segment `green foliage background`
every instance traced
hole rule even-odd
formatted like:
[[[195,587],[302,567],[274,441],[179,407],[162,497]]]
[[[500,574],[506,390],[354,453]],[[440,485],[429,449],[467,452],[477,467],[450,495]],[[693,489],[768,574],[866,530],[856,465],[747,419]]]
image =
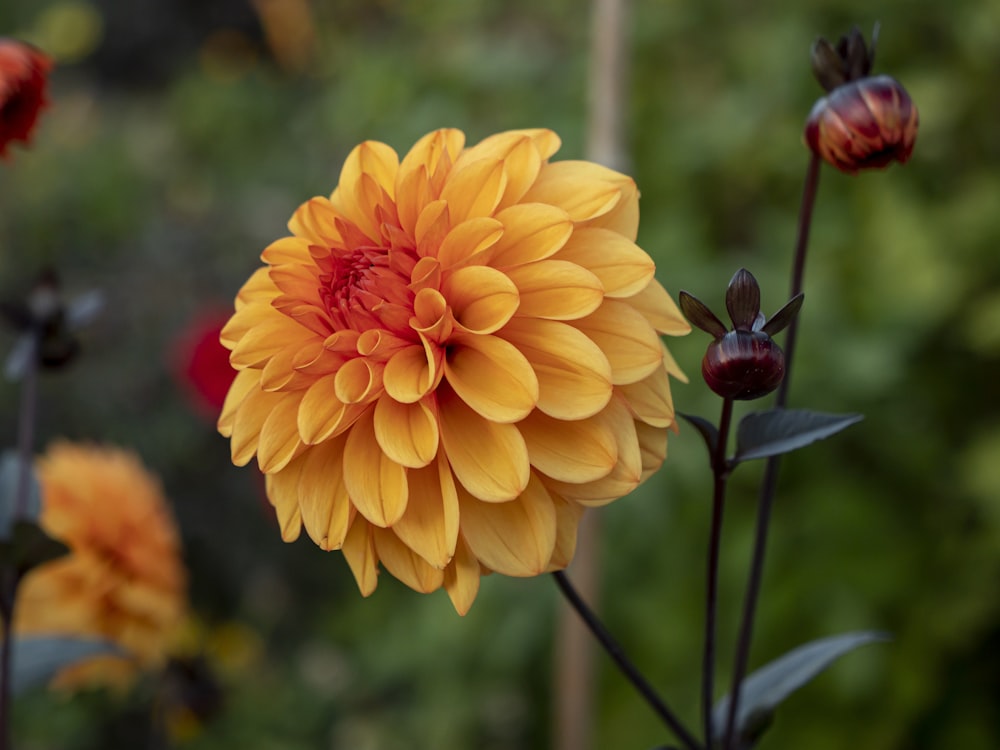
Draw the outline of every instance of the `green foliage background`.
[[[0,292],[17,297],[44,264],[57,266],[70,293],[101,287],[109,299],[105,317],[85,335],[86,353],[72,370],[43,379],[40,446],[57,436],[130,445],[161,475],[183,527],[193,604],[209,635],[209,657],[225,695],[225,708],[184,742],[183,747],[264,749],[543,748],[552,746],[553,634],[559,595],[550,581],[488,578],[469,616],[457,618],[443,593],[421,597],[384,575],[374,596],[362,601],[339,553],[324,555],[307,540],[282,545],[253,470],[230,466],[227,443],[191,411],[172,374],[171,352],[178,332],[206,309],[226,307],[299,202],[331,191],[347,150],[363,139],[383,139],[402,153],[423,133],[440,126],[462,127],[471,141],[510,127],[550,126],[563,137],[562,159],[583,156],[589,17],[579,0],[339,0],[312,4],[319,43],[314,64],[291,74],[272,61],[252,7],[237,0],[208,4],[113,0],[6,0],[0,7],[0,32],[65,51],[53,78],[53,100],[31,149],[0,165]],[[851,655],[785,704],[763,748],[990,749],[1000,746],[1000,423],[1000,181],[996,71],[1000,69],[1000,5],[985,0],[860,2],[856,0],[633,2],[628,122],[632,169],[643,195],[640,242],[658,261],[658,276],[674,295],[683,287],[720,309],[726,281],[742,265],[756,273],[768,313],[783,304],[806,154],[801,126],[819,92],[806,55],[813,38],[883,24],[876,69],[904,81],[921,111],[921,131],[911,164],[853,178],[824,169],[815,220],[792,401],[797,407],[866,413],[863,424],[785,460],[753,655],[758,665],[807,640],[851,629],[888,629],[895,641]],[[684,428],[661,474],[634,495],[602,511],[602,610],[616,635],[691,724],[695,724],[709,477],[699,436]],[[95,695],[66,700],[38,692],[18,701],[16,731],[21,749],[138,747],[131,722],[149,699],[150,687],[129,699]],[[759,466],[745,466],[734,477],[727,519],[722,583],[721,664],[728,665],[749,554]],[[652,748],[671,739],[601,655],[594,722],[594,748]],[[678,409],[715,418],[719,406],[697,377],[705,339],[696,334],[671,345],[693,382],[673,391]],[[14,444],[17,388],[0,384],[0,434]],[[213,45],[224,30],[240,44]]]

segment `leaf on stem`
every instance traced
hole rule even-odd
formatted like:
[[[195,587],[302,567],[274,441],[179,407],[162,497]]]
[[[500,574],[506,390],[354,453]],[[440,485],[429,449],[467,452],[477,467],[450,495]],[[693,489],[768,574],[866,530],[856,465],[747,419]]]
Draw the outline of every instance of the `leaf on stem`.
[[[111,642],[100,640],[86,640],[73,637],[55,636],[16,637],[12,645],[11,684],[12,694],[17,695],[30,688],[45,683],[63,668],[78,661],[95,656],[121,654],[120,649]]]
[[[734,462],[744,461],[787,453],[833,435],[864,419],[862,414],[836,415],[801,409],[773,409],[768,411],[751,413],[742,419],[737,429],[737,447]]]
[[[24,517],[32,519],[38,518],[41,507],[41,495],[40,486],[32,466],[25,467],[18,453],[14,451],[6,451],[0,458],[0,540],[10,539],[17,505],[17,495],[22,471],[26,471],[27,483],[27,499],[24,510]]]
[[[718,441],[718,431],[715,425],[701,417],[678,412],[676,415],[681,417],[694,426],[705,441],[710,457],[714,455],[716,445]]]
[[[775,710],[788,696],[810,681],[840,657],[866,644],[891,640],[888,634],[876,631],[859,631],[816,640],[794,649],[749,675],[742,685],[738,710],[734,730],[737,740],[735,747],[745,750],[752,747],[771,723]],[[728,716],[730,696],[726,695],[713,708],[712,722],[716,736],[721,738],[725,732]]]

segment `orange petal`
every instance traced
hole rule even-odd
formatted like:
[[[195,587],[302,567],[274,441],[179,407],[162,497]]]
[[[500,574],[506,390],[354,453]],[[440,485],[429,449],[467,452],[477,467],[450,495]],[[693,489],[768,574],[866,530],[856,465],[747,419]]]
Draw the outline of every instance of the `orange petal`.
[[[572,483],[582,483],[596,480],[610,474],[618,459],[616,439],[602,419],[592,418],[570,422],[554,419],[536,410],[518,425],[528,447],[529,458],[534,468],[551,478]]]
[[[551,256],[560,250],[573,233],[573,223],[568,214],[560,208],[540,203],[515,205],[497,212],[495,218],[504,226],[504,233],[493,249],[490,262],[493,267],[504,268],[543,259]]]
[[[628,297],[638,293],[648,285],[654,276],[655,264],[648,254],[634,243],[617,233],[609,230],[597,228],[578,228],[555,258],[575,263],[589,270],[599,278],[607,296],[614,298]]]
[[[258,390],[251,390],[239,405],[233,420],[231,442],[231,452],[233,463],[238,466],[244,466],[256,454],[262,426],[278,403],[288,398],[286,394],[266,392]]]
[[[235,377],[226,396],[217,425],[218,432],[225,437],[231,437],[235,418],[239,407],[247,396],[252,392],[259,390],[261,371],[252,369],[246,369],[238,372]]]
[[[476,558],[488,568],[505,575],[524,577],[538,575],[547,569],[556,543],[556,512],[554,503],[548,492],[538,479],[532,476],[523,493],[509,502],[498,504],[481,502],[459,489],[459,503],[462,534]]]
[[[487,502],[505,502],[517,497],[528,483],[529,465],[526,444],[515,425],[494,423],[481,417],[450,389],[439,389],[439,415],[441,426],[441,437],[448,459],[457,479],[474,497]]]
[[[560,260],[543,260],[507,269],[507,273],[520,295],[520,304],[517,310],[519,316],[543,318],[557,320],[573,320],[587,315],[599,307],[604,297],[604,291],[601,281],[590,271],[574,263]]]
[[[437,375],[440,366],[434,358],[444,354],[428,343],[423,346],[415,345],[396,353],[388,362],[383,372],[383,384],[386,392],[394,399],[403,403],[413,403],[421,399],[435,387]]]
[[[691,331],[691,327],[685,319],[676,304],[659,281],[654,278],[649,284],[640,291],[626,300],[631,305],[647,318],[657,332],[674,336],[685,335]]]
[[[386,456],[380,448],[375,438],[373,423],[374,407],[370,407],[354,424],[348,434],[344,451],[345,483],[353,504],[364,517],[377,526],[388,527],[398,521],[405,511],[408,499],[408,489],[406,469]]]
[[[443,584],[458,614],[464,616],[470,608],[478,593],[480,582],[480,565],[462,537],[459,536],[453,560],[444,571],[444,580]]]
[[[421,593],[429,593],[441,587],[444,577],[443,570],[434,568],[400,541],[391,529],[372,528],[375,547],[380,561],[391,574],[411,588]]]
[[[297,486],[297,494],[302,521],[311,539],[321,548],[328,551],[338,549],[343,545],[351,521],[351,505],[343,475],[343,454],[346,438],[341,436],[326,443],[311,448],[297,461],[302,464]]]
[[[394,194],[396,177],[400,164],[397,153],[389,145],[376,141],[365,141],[354,148],[347,157],[341,171],[338,185],[342,189],[352,186],[364,175],[370,176],[392,198]]]
[[[261,261],[273,266],[289,263],[294,264],[307,264],[312,265],[312,258],[309,251],[310,241],[305,237],[287,236],[273,242],[261,253]]]
[[[501,160],[486,158],[452,170],[442,191],[440,198],[447,201],[452,222],[456,225],[471,218],[491,216],[505,191],[507,179]]]
[[[378,558],[375,548],[370,524],[362,518],[356,518],[345,538],[342,550],[357,583],[362,596],[367,597],[374,591],[377,585],[378,567]]]
[[[454,479],[446,462],[442,459],[434,465],[407,472],[411,497],[405,513],[392,527],[399,539],[434,568],[444,569],[455,555],[459,525],[459,509]]]
[[[452,338],[444,365],[445,377],[454,390],[469,407],[491,422],[512,423],[524,418],[536,405],[539,395],[539,384],[531,365],[522,353],[512,344],[496,336],[457,335]]]
[[[634,242],[637,238],[639,219],[639,192],[634,181],[629,177],[609,170],[609,180],[615,183],[619,188],[621,197],[617,204],[609,211],[589,221],[584,225],[588,228],[604,228],[615,232]]]
[[[317,196],[300,205],[288,223],[288,227],[294,235],[306,239],[311,244],[329,247],[340,244],[342,237],[335,224],[340,215],[329,199]]]
[[[665,429],[658,428],[642,423],[636,423],[636,430],[639,442],[642,464],[642,471],[641,482],[645,481],[657,471],[667,457],[667,433]]]
[[[260,470],[266,474],[277,472],[284,468],[302,446],[297,427],[297,417],[300,401],[300,394],[281,394],[282,398],[275,403],[261,428],[260,437],[257,453]]]
[[[274,508],[282,540],[286,542],[293,542],[299,537],[302,525],[297,488],[302,466],[302,457],[290,463],[285,469],[277,473],[265,476],[265,486],[268,499]]]
[[[513,280],[500,271],[484,266],[468,266],[454,271],[446,277],[441,290],[448,303],[457,322],[470,332],[482,334],[494,333],[507,323],[519,308],[519,291]]]
[[[307,444],[315,444],[325,440],[338,431],[345,419],[346,407],[336,396],[334,377],[328,376],[317,380],[303,395],[297,417],[297,424],[301,439]]]
[[[610,364],[601,349],[584,334],[567,324],[559,322],[515,317],[497,335],[513,343],[529,361],[538,379],[539,391],[537,407],[546,414],[559,419],[576,420],[591,416],[605,407],[611,397],[612,391]]]
[[[547,571],[561,570],[567,567],[574,557],[577,540],[578,530],[585,508],[575,502],[566,500],[553,494],[557,517],[557,534],[555,547]]]
[[[635,382],[649,375],[663,363],[663,349],[656,332],[644,317],[628,303],[614,300],[606,300],[597,311],[584,318],[574,321],[573,325],[577,327],[599,346],[607,358],[612,367],[612,382],[616,385]]]
[[[544,167],[535,183],[522,198],[522,203],[539,202],[557,206],[566,211],[574,222],[584,222],[611,211],[621,198],[621,190],[615,182],[608,181],[607,176],[611,171],[590,162],[568,160],[549,164]]]
[[[337,372],[334,378],[335,393],[338,401],[347,404],[356,404],[369,401],[371,396],[381,387],[381,377],[375,366],[366,357],[356,357],[343,365]]]
[[[459,223],[442,238],[436,256],[443,268],[450,268],[465,261],[475,261],[475,256],[485,253],[499,241],[504,231],[503,225],[497,219],[486,217],[477,217]]]
[[[462,151],[465,141],[464,133],[456,129],[439,129],[424,136],[413,146],[401,162],[398,173],[398,181],[406,178],[409,173],[423,169],[429,175],[435,175],[438,171],[440,165],[444,162],[450,165]],[[400,188],[396,193],[398,200],[402,200],[404,193]]]
[[[305,341],[310,337],[310,333],[286,316],[278,314],[259,321],[256,325],[248,330],[236,344],[230,356],[231,365],[238,369],[259,366],[294,341]],[[227,332],[225,327],[222,332]],[[233,321],[237,321],[235,315]]]
[[[668,375],[665,369],[657,368],[652,374],[636,383],[620,386],[619,390],[626,400],[635,417],[649,425],[660,428],[669,427],[674,421],[674,411]]]
[[[439,437],[438,427],[435,414],[428,406],[421,402],[409,404],[399,402],[384,393],[376,403],[374,415],[374,428],[376,440],[386,456],[397,463],[410,468],[426,467],[434,458],[437,453]]]

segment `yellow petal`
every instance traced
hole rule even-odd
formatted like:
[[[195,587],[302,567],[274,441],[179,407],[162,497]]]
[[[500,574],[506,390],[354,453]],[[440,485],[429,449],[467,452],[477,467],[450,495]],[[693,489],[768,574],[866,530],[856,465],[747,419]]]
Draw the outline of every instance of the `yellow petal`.
[[[437,454],[439,435],[436,417],[434,413],[428,406],[421,402],[409,404],[400,403],[384,393],[376,403],[374,415],[374,429],[377,442],[387,457],[403,466],[414,468],[427,466]]]
[[[475,497],[486,502],[505,502],[517,497],[528,483],[529,465],[526,445],[515,425],[494,423],[481,417],[450,389],[438,389],[439,415],[441,426],[441,439],[450,464],[458,481]]]
[[[346,407],[337,397],[334,377],[328,376],[317,380],[303,395],[297,417],[298,430],[301,438],[306,444],[315,444],[325,440],[338,431],[345,421]]]
[[[443,268],[449,268],[466,261],[475,261],[475,256],[485,253],[497,243],[503,234],[503,226],[497,219],[486,217],[476,217],[458,224],[444,236],[435,255]],[[490,257],[491,253],[483,257]]]
[[[396,204],[400,227],[406,236],[411,237],[415,235],[416,223],[421,211],[430,201],[434,199],[431,193],[428,174],[426,166],[420,165],[413,169],[404,172],[402,165],[398,176],[397,200]]]
[[[604,297],[602,282],[590,271],[574,263],[560,260],[543,260],[507,269],[507,274],[520,295],[520,304],[517,310],[519,316],[544,318],[555,320],[573,320],[587,315],[599,307]]]
[[[260,437],[257,453],[260,470],[265,473],[274,473],[284,468],[302,446],[297,427],[297,417],[300,401],[300,394],[281,394],[282,398],[275,403],[261,428]]]
[[[421,593],[429,593],[441,587],[444,577],[443,570],[434,568],[400,541],[393,531],[376,527],[372,529],[376,551],[381,562],[390,573],[409,587]]]
[[[632,242],[616,232],[598,228],[578,228],[557,255],[556,259],[575,263],[589,270],[599,278],[606,296],[614,298],[630,297],[645,288],[653,278],[656,265],[647,253]]]
[[[295,541],[300,535],[302,524],[299,506],[297,487],[302,466],[300,457],[278,473],[265,476],[265,488],[269,500],[276,512],[276,516],[282,540],[286,542]]]
[[[521,137],[503,157],[503,167],[506,178],[506,188],[497,207],[498,210],[518,203],[537,178],[542,165],[542,160],[537,148],[530,138]]]
[[[599,346],[611,364],[613,384],[618,385],[635,382],[649,375],[663,363],[663,349],[656,332],[645,318],[628,303],[614,300],[605,300],[601,307],[590,315],[572,322],[578,328]]]
[[[602,419],[592,418],[570,422],[554,419],[536,410],[518,425],[527,445],[530,460],[533,467],[549,477],[571,483],[582,483],[597,480],[611,472],[618,459],[616,439]]]
[[[367,597],[374,591],[377,585],[378,567],[378,558],[372,537],[371,526],[362,518],[356,518],[346,536],[342,549],[344,556],[348,563],[357,583],[362,596]]]
[[[683,316],[676,304],[659,281],[654,278],[650,283],[639,292],[625,300],[641,313],[652,325],[657,332],[673,336],[686,335],[692,329]]]
[[[617,184],[607,180],[607,173],[611,171],[590,162],[568,160],[549,164],[544,167],[535,183],[522,198],[522,203],[539,202],[557,206],[566,211],[574,222],[583,222],[609,212],[621,199],[621,191]]]
[[[575,420],[592,416],[605,407],[612,395],[611,368],[607,358],[597,345],[580,331],[565,323],[535,319],[522,319],[516,316],[497,335],[513,343],[529,361],[537,377],[539,385],[538,408],[546,414],[559,419]]]
[[[553,494],[557,517],[557,534],[555,547],[547,569],[548,572],[564,569],[573,559],[575,552],[579,525],[583,516],[585,508],[577,503],[563,499],[557,495]]]
[[[248,330],[236,344],[230,356],[230,362],[235,368],[252,367],[261,365],[288,345],[292,341],[306,341],[310,336],[309,332],[284,315],[279,314],[260,321]]]
[[[432,466],[407,472],[411,496],[405,514],[391,527],[399,539],[434,568],[444,569],[455,555],[459,526],[459,512],[456,488],[450,468],[443,458]]]
[[[535,407],[539,397],[539,384],[531,365],[522,353],[512,344],[496,336],[456,334],[449,345],[449,352],[444,364],[445,377],[454,390],[469,407],[491,422],[510,423],[524,418]]]
[[[499,269],[539,260],[552,256],[561,249],[573,233],[573,222],[567,213],[560,208],[540,203],[514,205],[497,212],[495,219],[502,223],[504,234],[492,249],[490,264]]]
[[[464,616],[470,608],[478,593],[480,582],[480,565],[462,537],[459,536],[453,560],[444,571],[444,580],[443,584],[458,614]]]
[[[233,463],[238,466],[244,466],[256,454],[262,426],[278,403],[288,398],[286,394],[266,392],[258,390],[251,390],[239,405],[233,420],[231,443],[231,452]]]
[[[509,502],[498,504],[480,502],[459,488],[459,503],[462,534],[476,558],[488,568],[505,575],[524,577],[538,575],[547,569],[556,543],[556,511],[552,498],[538,479],[532,476],[523,493]]]
[[[424,136],[412,147],[400,164],[397,181],[405,180],[409,174],[422,169],[431,178],[437,173],[442,165],[450,166],[462,151],[465,140],[464,133],[456,129],[439,129]],[[402,201],[405,194],[401,188],[396,191],[397,200]]]
[[[437,360],[443,360],[443,352],[426,342],[424,346],[416,345],[399,351],[389,360],[383,372],[383,384],[387,394],[396,400],[405,403],[413,403],[421,399],[435,387],[440,366]]]
[[[370,176],[376,184],[387,192],[390,198],[394,196],[395,182],[400,163],[395,150],[383,143],[376,141],[366,141],[355,147],[348,156],[342,168],[338,185],[342,189],[352,186],[364,175]]]
[[[344,451],[345,483],[352,501],[362,515],[375,526],[388,527],[398,521],[405,511],[408,499],[408,489],[406,469],[386,456],[380,448],[375,438],[373,423],[374,407],[370,407],[354,424],[348,434]]]
[[[619,387],[620,392],[625,398],[635,417],[649,425],[660,428],[670,427],[674,420],[674,409],[671,395],[669,379],[666,370],[658,367],[653,373],[640,381]]]
[[[451,223],[448,204],[443,200],[436,200],[423,207],[417,220],[414,231],[418,257],[436,257],[442,242],[447,235],[451,227]]]
[[[471,218],[491,216],[500,200],[506,187],[507,180],[502,161],[495,159],[483,159],[452,170],[442,191],[441,198],[447,201],[452,222],[456,225]]]
[[[637,238],[639,219],[639,208],[638,204],[639,192],[633,179],[616,172],[611,172],[607,179],[616,184],[620,191],[620,198],[616,205],[609,211],[590,220],[583,225],[588,228],[604,228],[615,232],[634,242]]]
[[[311,244],[329,247],[340,244],[342,240],[340,233],[336,226],[336,220],[340,217],[338,212],[329,199],[322,197],[314,197],[299,206],[288,223],[289,229],[297,236],[305,239]]]
[[[309,252],[310,242],[306,237],[287,236],[273,242],[261,253],[261,261],[273,266],[284,264],[307,264],[312,265],[312,257]]]
[[[303,348],[297,346],[287,346],[271,357],[261,372],[260,386],[263,390],[272,391],[282,390],[286,391],[303,389],[309,386],[313,379],[302,374],[294,368],[294,363],[301,355]],[[309,344],[320,347],[322,342],[317,338]]]
[[[217,425],[218,432],[225,437],[231,437],[236,414],[243,401],[251,392],[259,390],[261,371],[252,369],[238,371],[226,396]]]
[[[338,549],[343,545],[351,521],[351,505],[343,475],[343,454],[346,437],[341,436],[324,444],[310,448],[298,461],[302,464],[297,486],[297,494],[302,521],[311,539],[321,548],[328,551]]]
[[[641,482],[643,482],[658,470],[667,456],[667,431],[644,423],[636,423],[636,430],[639,442],[642,462],[642,471]]]
[[[365,357],[357,357],[345,363],[337,372],[334,378],[334,386],[337,400],[345,404],[356,404],[369,401],[371,396],[381,387],[381,373],[377,371],[375,366]]]
[[[441,290],[448,303],[457,322],[470,332],[482,334],[493,333],[505,325],[519,308],[519,291],[513,280],[500,271],[484,266],[467,266],[447,275]]]

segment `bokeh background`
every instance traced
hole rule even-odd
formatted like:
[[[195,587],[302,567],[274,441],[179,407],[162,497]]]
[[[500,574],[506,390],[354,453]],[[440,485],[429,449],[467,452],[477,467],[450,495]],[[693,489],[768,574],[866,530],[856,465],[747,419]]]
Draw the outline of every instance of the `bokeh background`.
[[[38,448],[57,436],[130,446],[161,476],[183,531],[191,594],[212,679],[207,719],[175,721],[174,743],[187,748],[380,750],[553,748],[554,638],[561,603],[552,580],[487,578],[469,615],[458,618],[443,592],[421,597],[384,575],[374,596],[363,601],[339,552],[324,554],[307,540],[282,544],[255,470],[231,467],[228,447],[177,378],[179,342],[195,324],[223,311],[299,202],[332,190],[346,152],[362,139],[382,139],[403,153],[422,134],[441,125],[465,129],[471,142],[506,128],[545,126],[563,136],[562,159],[584,155],[590,23],[588,5],[578,0],[215,0],[3,0],[0,33],[33,41],[57,58],[51,99],[33,147],[0,166],[0,294],[18,298],[44,265],[57,268],[70,295],[99,287],[107,298],[105,314],[83,337],[85,353],[71,370],[43,377]],[[686,288],[719,310],[728,277],[742,265],[759,277],[767,313],[784,303],[806,152],[800,137],[804,117],[820,93],[807,64],[811,40],[882,22],[876,69],[902,79],[921,110],[921,131],[911,164],[853,178],[824,169],[816,212],[792,405],[866,414],[865,422],[784,462],[752,662],[756,666],[805,641],[851,629],[885,628],[895,640],[851,654],[784,705],[764,748],[990,749],[1000,742],[1000,422],[1000,189],[997,76],[1000,65],[1000,5],[987,1],[770,0],[766,2],[633,0],[628,25],[627,144],[631,171],[642,190],[640,244],[658,260],[658,276],[673,295]],[[666,467],[640,491],[600,512],[601,609],[613,631],[690,724],[696,724],[703,576],[710,484],[701,438],[689,426],[672,439]],[[15,742],[22,750],[143,747],[142,725],[156,688],[147,685],[128,697],[91,694],[70,699],[36,691],[16,703]],[[598,654],[591,742],[593,748],[653,748],[671,738],[604,657]],[[749,554],[759,466],[746,465],[734,476],[725,533],[720,654],[724,672],[730,658]],[[678,409],[716,419],[718,404],[697,377],[705,338],[695,334],[671,346],[693,381],[673,391]],[[14,445],[17,387],[0,383],[0,437]]]

